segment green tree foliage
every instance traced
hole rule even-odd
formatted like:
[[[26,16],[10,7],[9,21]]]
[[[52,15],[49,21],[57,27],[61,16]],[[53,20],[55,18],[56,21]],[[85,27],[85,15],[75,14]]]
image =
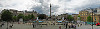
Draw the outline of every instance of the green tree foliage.
[[[44,14],[40,14],[38,15],[39,19],[46,19],[46,15]]]
[[[74,20],[72,16],[70,15],[67,16],[68,21],[73,21]]]
[[[78,17],[80,17],[79,14]]]
[[[28,15],[28,19],[31,19],[31,15]]]
[[[35,18],[33,14],[31,14],[31,19],[34,19]]]
[[[34,15],[32,13],[31,15],[25,16],[24,15],[24,19],[25,21],[29,20],[34,19]]]
[[[24,16],[24,21],[27,21],[28,20],[28,16]]]
[[[14,16],[12,17],[14,21],[18,21],[17,18],[17,16]]]
[[[24,20],[24,15],[23,14],[19,14],[17,17],[18,19],[23,18]]]
[[[12,21],[12,13],[8,10],[4,10],[1,15],[1,19],[4,21]]]
[[[92,22],[92,20],[91,16],[88,16],[87,18],[87,22]]]
[[[80,15],[78,15],[80,21],[82,19]]]

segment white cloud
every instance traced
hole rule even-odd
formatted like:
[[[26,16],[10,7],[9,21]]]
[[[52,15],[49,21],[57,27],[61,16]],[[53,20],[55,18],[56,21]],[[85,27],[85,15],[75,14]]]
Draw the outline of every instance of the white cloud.
[[[60,6],[59,10],[57,11],[58,13],[56,14],[67,13],[78,13],[78,11],[80,11],[82,9],[90,7],[97,7],[95,6],[99,4],[96,3],[100,3],[100,1],[98,0],[62,0],[58,2],[58,0],[56,0],[57,2],[56,3],[52,2],[54,4],[56,4]]]
[[[55,12],[51,14],[56,14],[69,13],[78,13],[78,11],[80,11],[82,9],[90,7],[99,7],[100,5],[96,3],[100,3],[100,0],[0,0],[0,8],[4,8],[2,9],[7,8],[11,9],[10,8],[12,9],[23,10],[25,10],[35,10],[40,13],[43,13],[49,15],[49,5],[51,2],[52,6],[52,11],[53,11]],[[33,8],[34,9],[32,9],[32,8]]]
[[[32,6],[40,4],[35,2],[36,1],[30,0],[0,0],[0,4],[2,5],[2,8],[6,8],[10,9],[11,7],[11,9],[24,10],[29,10]]]

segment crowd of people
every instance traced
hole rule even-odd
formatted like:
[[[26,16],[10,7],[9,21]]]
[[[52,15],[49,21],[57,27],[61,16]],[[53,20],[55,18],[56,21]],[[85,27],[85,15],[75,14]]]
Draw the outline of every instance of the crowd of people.
[[[83,25],[80,23],[75,24],[73,23],[68,23],[64,25],[67,27],[65,28],[72,28],[76,29],[76,25],[77,26],[79,27]],[[0,27],[4,26],[5,25],[6,25],[3,21],[1,24],[0,22]],[[13,26],[12,22],[11,24],[9,21],[8,25],[10,23],[10,25],[8,27],[12,28]],[[34,29],[35,28],[37,23],[33,23],[32,25]],[[54,25],[56,24],[54,23],[53,23]],[[61,28],[61,26],[58,27]],[[42,26],[41,25],[41,27],[42,27]]]
[[[72,28],[76,29],[76,24],[70,23],[68,23],[68,28]]]

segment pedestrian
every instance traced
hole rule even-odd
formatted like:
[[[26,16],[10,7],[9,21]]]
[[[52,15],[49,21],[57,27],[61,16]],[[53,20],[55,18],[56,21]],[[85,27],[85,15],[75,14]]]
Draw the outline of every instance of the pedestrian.
[[[1,24],[4,25],[4,23]]]
[[[1,28],[3,26],[1,25],[0,25]]]
[[[1,28],[4,24],[3,22],[0,26]]]
[[[71,28],[71,25],[69,25],[69,28]]]
[[[59,26],[59,29],[61,29],[61,26]]]
[[[81,23],[81,25],[82,25],[82,24]]]
[[[76,29],[76,26],[74,24],[74,29]]]
[[[8,27],[12,28],[13,26],[13,24]]]
[[[78,26],[79,28],[79,23]]]
[[[71,28],[74,28],[74,25],[71,25]]]
[[[11,24],[9,27],[12,28]]]
[[[32,24],[33,26],[34,29],[34,24]]]
[[[66,29],[67,27],[68,23],[67,25],[66,23]]]
[[[76,25],[74,24],[73,23],[74,29],[76,29]]]

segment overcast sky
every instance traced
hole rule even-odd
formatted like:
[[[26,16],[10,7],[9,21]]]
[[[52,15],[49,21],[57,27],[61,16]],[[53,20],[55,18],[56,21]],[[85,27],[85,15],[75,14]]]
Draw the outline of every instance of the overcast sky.
[[[30,11],[34,10],[38,12],[39,13],[41,13],[49,15],[49,10],[50,12],[49,8],[50,9],[49,5],[50,7],[50,2],[52,6],[52,14],[58,15],[59,14],[67,13],[74,14],[72,13],[77,14],[78,14],[79,11],[83,9],[93,7],[91,8],[96,8],[100,7],[100,0],[0,0],[0,10],[3,9],[15,9],[21,11],[27,10]]]

